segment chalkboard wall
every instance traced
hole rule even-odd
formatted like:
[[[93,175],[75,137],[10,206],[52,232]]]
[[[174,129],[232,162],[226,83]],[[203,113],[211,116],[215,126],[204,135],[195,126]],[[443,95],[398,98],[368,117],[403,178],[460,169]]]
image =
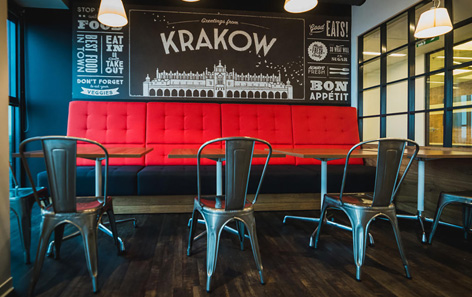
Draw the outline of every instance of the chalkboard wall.
[[[78,4],[72,8],[72,87],[73,99],[100,100],[113,100],[219,102],[274,103],[334,105],[350,105],[350,15],[343,16],[321,15],[314,13],[300,15],[284,13],[203,10],[173,9],[159,7],[130,5],[126,7],[129,24],[122,28],[110,28],[99,23],[97,19],[98,3],[88,5]]]

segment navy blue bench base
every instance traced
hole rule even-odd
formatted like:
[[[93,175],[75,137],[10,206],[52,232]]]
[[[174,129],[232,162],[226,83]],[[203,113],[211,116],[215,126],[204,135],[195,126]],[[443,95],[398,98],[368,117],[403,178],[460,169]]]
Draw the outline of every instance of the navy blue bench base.
[[[125,196],[136,195],[137,191],[137,173],[145,167],[143,166],[109,166],[108,179],[108,195],[113,196]],[[76,194],[79,196],[91,196],[95,195],[95,167],[91,166],[80,166],[77,170],[77,190]],[[38,174],[38,186],[48,186],[46,170]]]
[[[196,166],[185,165],[169,166],[110,166],[108,178],[108,194],[114,196],[122,196],[197,195],[197,181]],[[303,165],[299,166],[289,165],[273,165],[267,167],[267,171],[261,187],[260,194],[314,193],[320,193],[321,187],[321,165]],[[352,192],[373,191],[376,167],[361,165],[350,165],[346,182],[345,192]],[[77,195],[95,195],[95,178],[94,167],[90,166],[78,167],[77,176]],[[203,195],[215,194],[216,188],[216,171],[215,166],[201,166],[201,182]],[[345,165],[328,165],[328,192],[339,192]],[[263,167],[262,165],[255,165],[252,169],[249,184],[249,193],[256,193],[257,185]],[[46,171],[38,174],[38,186],[47,186]]]

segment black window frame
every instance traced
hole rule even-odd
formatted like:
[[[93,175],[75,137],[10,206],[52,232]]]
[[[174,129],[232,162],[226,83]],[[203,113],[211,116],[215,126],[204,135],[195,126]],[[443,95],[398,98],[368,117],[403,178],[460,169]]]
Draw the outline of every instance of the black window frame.
[[[13,172],[21,186],[24,179],[21,177],[25,174],[22,169],[20,160],[17,158],[12,158],[11,153],[18,151],[19,144],[24,137],[24,116],[23,100],[25,91],[24,88],[24,81],[25,77],[24,72],[24,27],[23,10],[17,6],[9,3],[7,20],[15,24],[14,36],[15,47],[15,59],[14,65],[9,67],[15,67],[15,74],[12,78],[9,73],[9,80],[14,77],[15,81],[14,86],[15,89],[14,96],[9,95],[9,109],[13,110],[9,113],[12,118],[9,119],[12,131],[9,147],[10,153],[10,157],[9,159],[12,165]],[[9,55],[11,52],[10,45],[6,44],[9,48]],[[11,41],[10,36],[7,42]],[[10,57],[7,58],[10,64]],[[9,30],[8,34],[13,33]],[[9,183],[12,183],[11,178]],[[10,87],[11,82],[10,80],[9,85]]]
[[[407,115],[408,120],[407,127],[407,137],[415,141],[415,115],[421,113],[425,113],[425,129],[429,128],[428,118],[427,113],[434,111],[443,111],[444,115],[443,128],[443,147],[452,147],[453,127],[453,111],[460,109],[471,108],[472,104],[453,107],[453,70],[470,66],[472,66],[472,61],[463,63],[456,65],[453,64],[453,47],[457,44],[465,42],[463,41],[454,44],[454,31],[472,23],[472,17],[465,19],[453,24],[453,30],[444,35],[444,49],[445,59],[443,68],[429,72],[429,66],[424,73],[415,75],[415,48],[417,43],[421,40],[414,37],[415,23],[415,14],[417,8],[431,3],[431,0],[425,0],[399,13],[373,28],[358,37],[358,108],[359,132],[361,139],[364,139],[363,130],[363,120],[369,118],[376,118],[380,117],[380,137],[386,137],[386,120],[388,116],[401,115]],[[419,78],[426,78],[442,71],[445,75],[444,80],[444,108],[430,109],[426,104],[424,110],[415,110],[415,81]],[[398,83],[404,81],[408,81],[408,95],[407,102],[408,110],[405,112],[391,113],[386,113],[386,89],[388,85]],[[386,51],[386,41],[387,23],[407,13],[408,23],[408,43]],[[408,72],[408,76],[404,79],[388,82],[386,80],[387,69],[386,64],[386,57],[390,54],[399,50],[407,46],[408,58],[407,62]],[[379,114],[374,115],[364,116],[363,97],[364,92],[375,88],[380,88],[380,107]],[[375,56],[369,59],[364,60],[363,53],[364,37],[373,32],[380,28],[380,47],[381,51],[380,56]],[[363,88],[363,66],[367,63],[374,61],[376,59],[380,59],[380,84]],[[447,0],[443,2],[452,20],[454,19],[453,12],[453,0]],[[425,131],[425,144],[429,144],[429,133]],[[425,92],[430,91],[427,86]],[[427,94],[426,98],[430,98]]]

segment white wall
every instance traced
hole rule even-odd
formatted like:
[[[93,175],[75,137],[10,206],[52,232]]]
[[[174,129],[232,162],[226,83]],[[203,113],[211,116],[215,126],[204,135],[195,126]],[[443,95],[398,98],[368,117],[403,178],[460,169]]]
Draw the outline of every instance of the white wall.
[[[9,192],[9,173],[7,164],[9,155],[8,138],[8,70],[6,25],[7,15],[7,0],[0,0],[0,122],[0,210],[0,296],[6,295],[12,288],[10,265],[10,247]]]
[[[357,70],[357,46],[358,36],[382,23],[386,20],[403,11],[421,1],[422,0],[368,0],[361,6],[352,6],[351,51],[351,98],[352,106],[357,107],[357,96],[358,90],[357,86],[358,82],[357,77],[358,75]]]

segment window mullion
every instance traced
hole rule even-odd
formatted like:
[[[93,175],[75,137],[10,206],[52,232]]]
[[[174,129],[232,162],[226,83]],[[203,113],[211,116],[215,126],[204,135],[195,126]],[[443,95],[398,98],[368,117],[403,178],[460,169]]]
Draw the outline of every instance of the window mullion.
[[[443,147],[452,147],[453,114],[453,109],[452,111],[453,103],[453,72],[452,68],[453,64],[453,30],[445,35],[445,45],[444,47],[445,57],[444,98],[444,104],[443,127]],[[452,10],[452,1],[446,1],[445,6],[448,10],[451,15],[452,20],[453,19]]]
[[[407,138],[410,139],[415,140],[415,77],[414,79],[416,68],[415,70],[416,48],[417,47],[409,45],[415,40],[414,34],[415,28],[415,11],[414,7],[408,10],[408,28],[406,28],[408,31],[408,61],[408,87],[408,107]]]
[[[358,97],[357,102],[358,122],[359,136],[361,140],[365,140],[363,138],[363,126],[364,122],[361,118],[363,115],[363,96],[364,92],[360,90],[363,90],[363,74],[364,70],[362,69],[365,67],[357,65],[358,69],[358,76],[357,74],[358,80]],[[362,37],[358,37],[358,59],[361,63],[363,60],[363,53],[364,49],[363,42],[363,35]]]
[[[387,29],[386,22],[380,26],[381,57],[380,58],[380,112],[381,116],[380,121],[380,138],[386,137],[386,115],[385,117],[387,106],[386,98],[387,94],[387,89],[386,85],[387,79],[387,56],[385,55],[387,38],[386,33]]]

